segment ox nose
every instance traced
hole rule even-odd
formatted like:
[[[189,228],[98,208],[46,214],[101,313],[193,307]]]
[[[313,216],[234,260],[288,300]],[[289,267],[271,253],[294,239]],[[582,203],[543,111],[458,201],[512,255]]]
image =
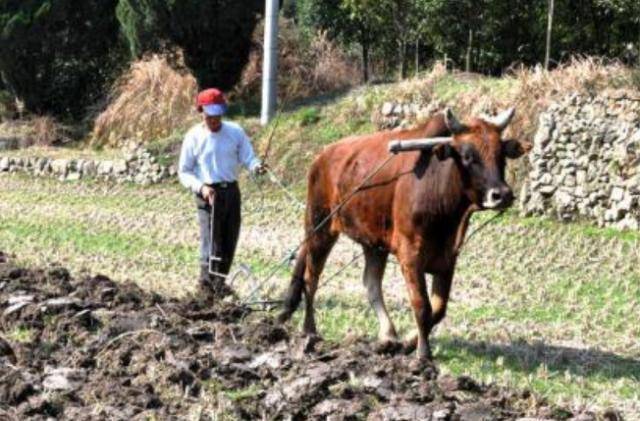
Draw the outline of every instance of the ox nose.
[[[501,186],[488,189],[485,196],[483,207],[488,209],[501,208],[505,208],[511,205],[514,199],[513,191],[507,186]]]

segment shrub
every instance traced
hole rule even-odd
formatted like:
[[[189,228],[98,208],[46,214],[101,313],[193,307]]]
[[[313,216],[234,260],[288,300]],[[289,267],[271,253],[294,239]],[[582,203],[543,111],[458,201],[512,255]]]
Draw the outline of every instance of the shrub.
[[[305,38],[294,23],[290,20],[281,18],[279,26],[278,89],[278,95],[285,101],[289,101],[326,93],[352,87],[360,81],[360,71],[354,61],[322,32],[316,33],[310,40]],[[264,26],[259,25],[253,35],[254,47],[239,83],[233,94],[246,100],[258,100],[260,96],[262,79],[262,66]]]
[[[26,109],[37,114],[50,114],[58,118],[77,119],[83,117],[87,106],[96,102],[102,95],[103,89],[118,71],[126,51],[123,43],[119,42],[119,26],[115,16],[116,0],[9,0],[0,2],[0,76],[13,93],[24,102]]]
[[[134,139],[138,142],[146,142],[170,136],[175,129],[182,128],[191,119],[196,117],[194,109],[197,86],[195,78],[186,70],[176,71],[163,56],[154,55],[146,59],[133,63],[130,68],[116,83],[111,94],[111,100],[107,108],[96,119],[91,138],[93,146],[121,146],[126,141]]]
[[[247,61],[251,45],[251,35],[257,23],[265,2],[261,0],[179,0],[120,0],[117,9],[117,15],[133,56],[139,58],[148,53],[163,53],[167,47],[175,46],[182,49],[185,63],[192,71],[201,87],[215,86],[227,90],[236,84]]]

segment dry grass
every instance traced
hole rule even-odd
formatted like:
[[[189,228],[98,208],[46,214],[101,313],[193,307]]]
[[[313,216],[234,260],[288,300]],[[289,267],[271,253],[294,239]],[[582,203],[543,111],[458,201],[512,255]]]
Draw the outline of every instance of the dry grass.
[[[578,408],[620,408],[629,420],[640,410],[640,347],[637,340],[640,327],[629,318],[639,311],[640,295],[639,281],[640,239],[637,233],[621,233],[573,224],[560,224],[536,218],[524,219],[509,215],[483,229],[467,243],[460,258],[447,318],[434,334],[434,354],[442,371],[469,375],[487,382],[534,391],[552,401]],[[184,295],[194,290],[197,265],[197,224],[192,199],[185,190],[172,184],[144,188],[93,183],[62,183],[45,179],[33,179],[17,176],[3,176],[0,186],[0,241],[6,252],[15,252],[24,264],[39,266],[56,260],[75,272],[104,273],[118,280],[133,279],[147,289],[170,295]],[[255,276],[240,275],[234,283],[243,298],[302,237],[302,214],[282,192],[243,183],[243,223],[235,270],[244,262]],[[342,238],[330,256],[320,286],[317,304],[319,330],[326,339],[341,340],[348,336],[375,336],[377,321],[367,302],[361,282],[363,264],[362,257],[332,280],[328,278],[362,251],[350,241]],[[385,298],[399,330],[404,333],[414,327],[398,265],[390,263],[384,280]],[[267,295],[273,297],[284,289],[291,269],[285,267],[268,282]],[[472,221],[474,227],[491,215]],[[295,194],[304,198],[304,191]]]
[[[18,114],[17,105],[14,97],[7,91],[0,89],[0,123],[4,120],[9,120],[15,118]]]
[[[358,66],[334,43],[329,40],[325,32],[319,32],[309,41],[305,40],[293,22],[286,19],[280,19],[278,69],[279,75],[278,90],[280,97],[287,101],[305,98],[354,86],[360,79],[360,72]],[[253,34],[255,47],[250,56],[249,62],[245,68],[241,80],[235,90],[234,96],[245,99],[258,99],[260,94],[262,73],[263,41],[264,26],[260,25]]]
[[[551,71],[547,71],[539,67],[513,69],[501,78],[485,77],[481,75],[447,71],[441,63],[437,63],[430,72],[422,73],[420,77],[380,88],[374,88],[383,91],[374,95],[373,107],[368,107],[367,111],[371,110],[376,111],[384,101],[423,104],[434,104],[437,108],[452,107],[462,119],[483,114],[494,114],[513,105],[518,111],[504,136],[528,140],[532,140],[536,129],[539,115],[553,102],[567,95],[580,94],[616,96],[623,92],[632,97],[640,98],[638,71],[625,66],[619,62],[590,57],[575,57],[563,65]],[[511,167],[509,178],[517,186],[527,170],[525,160],[520,160]]]
[[[389,86],[385,95],[386,100],[392,99],[401,102],[412,102],[423,104],[435,101],[454,107],[461,116],[470,116],[485,113],[493,113],[510,106],[516,106],[518,113],[511,127],[511,132],[519,135],[530,136],[536,128],[538,114],[556,99],[573,93],[608,95],[621,90],[636,98],[640,95],[637,72],[619,62],[591,57],[575,57],[563,65],[551,71],[547,71],[539,66],[531,68],[520,67],[511,70],[501,78],[491,78],[480,75],[446,70],[442,63],[436,63],[430,72],[424,73],[418,78]]]
[[[16,146],[20,148],[39,147],[47,147],[56,146],[67,143],[71,140],[69,129],[50,116],[35,116],[22,120],[10,120],[0,123],[0,138],[7,139],[15,139]]]
[[[182,127],[189,121],[195,118],[194,101],[197,91],[197,82],[191,74],[173,69],[166,58],[155,55],[143,60],[133,63],[131,67],[117,82],[112,94],[112,99],[107,109],[97,117],[91,137],[91,144],[96,145],[121,146],[132,140],[138,144],[167,137],[177,128]]]
[[[32,132],[33,145],[42,146],[50,146],[59,141],[64,137],[63,130],[53,117],[47,116],[40,116],[42,117],[37,117],[32,120],[33,134]]]
[[[511,77],[515,78],[517,82],[509,96],[511,101],[519,108],[521,117],[517,123],[518,132],[531,136],[537,125],[537,118],[541,111],[547,108],[550,103],[566,95],[577,93],[588,94],[608,95],[615,91],[622,90],[638,97],[638,85],[634,82],[634,71],[619,62],[590,57],[574,57],[567,63],[551,71],[546,71],[539,66],[531,69],[520,68],[513,71]]]

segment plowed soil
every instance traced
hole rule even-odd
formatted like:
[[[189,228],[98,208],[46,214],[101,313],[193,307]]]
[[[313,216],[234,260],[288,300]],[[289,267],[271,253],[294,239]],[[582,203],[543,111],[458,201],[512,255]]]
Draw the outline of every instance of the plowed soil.
[[[134,284],[118,284],[103,275],[74,280],[64,268],[53,266],[42,269],[26,269],[14,266],[9,255],[0,255],[0,419],[72,419],[76,421],[102,419],[243,419],[494,420],[530,417],[548,419],[620,419],[614,411],[605,414],[577,413],[549,405],[528,392],[507,390],[496,386],[479,384],[469,377],[438,375],[437,365],[418,361],[413,355],[405,355],[400,346],[380,346],[370,341],[356,338],[337,344],[306,337],[274,324],[268,314],[227,302],[169,299],[143,291]]]

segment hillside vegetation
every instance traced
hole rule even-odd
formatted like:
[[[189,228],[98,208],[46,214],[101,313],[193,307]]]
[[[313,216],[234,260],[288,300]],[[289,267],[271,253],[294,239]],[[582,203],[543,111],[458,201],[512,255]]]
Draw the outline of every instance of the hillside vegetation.
[[[591,58],[573,60],[566,65],[549,72],[539,68],[515,70],[500,78],[450,71],[440,64],[414,78],[402,82],[369,85],[305,99],[281,99],[276,117],[266,128],[259,125],[258,108],[250,102],[242,102],[239,92],[232,92],[229,119],[239,121],[253,138],[255,148],[261,154],[269,148],[268,162],[288,182],[300,180],[313,156],[324,146],[348,135],[377,131],[376,116],[385,102],[410,103],[421,105],[433,104],[435,109],[451,106],[462,119],[515,106],[518,112],[506,135],[531,139],[535,130],[539,113],[555,100],[572,93],[587,93],[593,95],[605,95],[621,90],[634,97],[640,97],[640,71],[612,62]],[[106,150],[134,144],[144,145],[158,154],[165,162],[176,160],[183,134],[200,118],[188,98],[195,93],[195,81],[188,73],[175,71],[160,56],[133,64],[129,73],[124,75],[114,92],[109,106],[98,118],[89,142],[96,148]],[[75,146],[82,148],[84,143]]]
[[[513,211],[480,231],[464,248],[454,282],[452,302],[448,316],[435,334],[433,351],[443,373],[468,374],[483,381],[537,392],[530,399],[543,398],[575,408],[621,408],[628,420],[640,413],[640,370],[639,325],[635,321],[640,301],[640,236],[633,232],[618,232],[577,224],[560,224],[540,218],[521,218]],[[435,102],[452,106],[462,118],[514,104],[520,110],[510,134],[528,136],[534,131],[537,113],[556,98],[575,91],[597,93],[619,88],[637,96],[637,75],[623,66],[585,59],[549,73],[538,70],[522,70],[500,79],[445,71],[440,66],[416,79],[397,84],[370,85],[347,92],[283,104],[278,116],[268,127],[260,128],[256,115],[236,102],[229,117],[240,122],[252,134],[257,151],[264,152],[273,132],[268,160],[295,200],[266,178],[255,182],[243,178],[244,222],[235,269],[234,287],[248,300],[278,298],[291,275],[288,267],[277,268],[277,264],[302,238],[302,209],[296,203],[304,200],[306,170],[310,161],[323,146],[347,135],[376,131],[372,116],[385,101]],[[3,174],[0,184],[0,245],[30,267],[55,260],[77,273],[104,273],[118,281],[134,280],[146,289],[171,296],[183,296],[194,292],[197,263],[197,225],[191,197],[176,183],[146,187],[105,184],[88,180],[72,183]],[[375,315],[370,311],[361,283],[362,261],[359,248],[347,240],[341,240],[330,258],[320,289],[317,307],[319,330],[328,341],[344,341],[363,336],[373,338],[377,330]],[[383,284],[392,315],[403,334],[414,328],[398,266],[390,263]],[[184,130],[199,117],[191,112],[166,136],[145,144],[165,159],[173,161]],[[473,217],[472,231],[492,215],[486,214]],[[31,341],[28,334],[16,331],[10,335]],[[262,283],[263,287],[253,297],[247,294]],[[99,153],[108,156],[121,151],[105,149]],[[74,154],[92,151],[81,147]]]

